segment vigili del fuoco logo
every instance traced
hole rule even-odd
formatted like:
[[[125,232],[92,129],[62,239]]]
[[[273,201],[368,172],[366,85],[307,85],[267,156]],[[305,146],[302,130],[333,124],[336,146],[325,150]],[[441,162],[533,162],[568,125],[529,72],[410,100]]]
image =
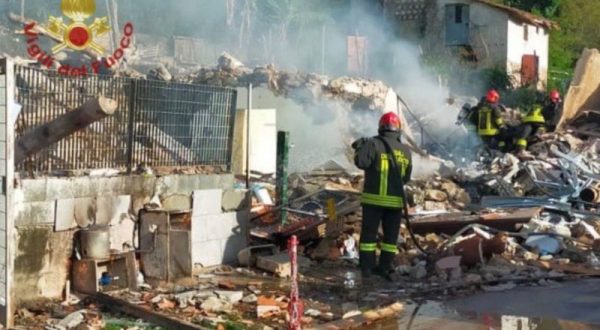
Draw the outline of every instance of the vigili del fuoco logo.
[[[65,22],[62,17],[49,17],[46,26],[36,26],[36,22],[26,23],[24,29],[28,45],[27,50],[29,55],[48,68],[52,68],[57,61],[53,55],[66,49],[84,52],[96,58],[89,63],[81,66],[71,66],[67,64],[60,65],[58,72],[63,75],[78,76],[84,76],[90,73],[98,74],[102,66],[109,69],[116,64],[123,58],[125,49],[130,46],[133,33],[133,26],[129,21],[124,25],[122,37],[117,47],[112,54],[106,56],[104,47],[97,42],[98,38],[110,32],[111,28],[109,24],[108,17],[96,18],[89,25],[85,22],[96,12],[96,5],[95,0],[62,0],[61,5],[62,14],[70,20]],[[38,43],[39,30],[43,32],[59,43],[48,52],[42,49]]]

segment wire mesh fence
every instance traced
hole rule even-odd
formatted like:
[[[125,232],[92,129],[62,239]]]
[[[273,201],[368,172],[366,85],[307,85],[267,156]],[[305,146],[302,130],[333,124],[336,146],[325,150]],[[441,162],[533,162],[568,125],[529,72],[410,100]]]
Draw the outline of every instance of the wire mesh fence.
[[[99,76],[69,77],[29,67],[17,66],[15,70],[17,90],[16,100],[23,107],[16,121],[16,139],[30,129],[53,120],[83,104],[88,100],[102,95],[116,100],[119,105],[115,114],[73,134],[17,165],[17,170],[47,173],[55,171],[84,170],[106,168],[131,169],[140,164],[148,166],[192,166],[199,165],[230,166],[237,91],[228,88],[126,78]]]

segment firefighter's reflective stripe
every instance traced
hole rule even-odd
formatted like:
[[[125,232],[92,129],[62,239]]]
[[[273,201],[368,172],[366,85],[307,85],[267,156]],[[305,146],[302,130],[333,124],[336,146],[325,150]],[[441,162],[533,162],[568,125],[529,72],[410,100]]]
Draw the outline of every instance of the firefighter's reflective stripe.
[[[403,199],[399,196],[388,195],[389,167],[390,169],[390,155],[383,153],[380,159],[380,175],[379,190],[378,194],[367,193],[363,193],[361,199],[361,203],[370,205],[393,208],[400,208],[404,206]],[[400,168],[400,175],[405,176],[409,163],[409,159],[400,151],[395,150],[394,155],[397,163]]]
[[[359,246],[359,251],[366,252],[375,252],[377,247],[377,244],[375,243],[360,243]]]
[[[497,127],[500,126],[496,123],[500,120],[502,126],[503,122],[501,118],[496,119],[493,123],[492,120],[493,114],[491,108],[484,107],[479,110],[479,121],[478,134],[481,136],[493,136],[498,135],[499,131]]]
[[[522,121],[524,123],[532,123],[543,124],[545,123],[545,119],[542,112],[543,111],[542,107],[538,106],[535,106],[533,110],[528,113],[527,116],[524,117]]]
[[[363,193],[361,197],[361,203],[370,205],[386,207],[395,208],[400,208],[404,206],[402,197],[396,196],[384,196],[366,193]]]
[[[382,251],[394,254],[396,254],[399,252],[397,246],[393,244],[382,243],[381,245],[381,249]]]
[[[518,146],[526,148],[528,144],[526,139],[518,139],[516,143],[517,145]]]
[[[388,187],[389,167],[389,162],[388,155],[386,154],[382,154],[381,156],[380,167],[380,182],[379,195],[384,196],[388,195],[387,194]]]

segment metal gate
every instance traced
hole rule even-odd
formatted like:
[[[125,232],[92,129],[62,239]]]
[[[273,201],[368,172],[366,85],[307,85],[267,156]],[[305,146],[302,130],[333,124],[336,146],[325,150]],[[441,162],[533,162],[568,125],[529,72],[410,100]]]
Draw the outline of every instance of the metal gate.
[[[235,89],[211,86],[138,79],[99,76],[67,77],[48,71],[27,67],[17,66],[15,72],[17,85],[16,102],[23,106],[16,122],[16,136],[17,140],[27,130],[53,120],[83,104],[90,99],[101,95],[117,100],[119,106],[115,114],[96,123],[62,140],[18,165],[17,170],[47,173],[57,171],[64,171],[112,168],[131,170],[141,164],[152,167],[213,165],[230,168],[237,93]]]

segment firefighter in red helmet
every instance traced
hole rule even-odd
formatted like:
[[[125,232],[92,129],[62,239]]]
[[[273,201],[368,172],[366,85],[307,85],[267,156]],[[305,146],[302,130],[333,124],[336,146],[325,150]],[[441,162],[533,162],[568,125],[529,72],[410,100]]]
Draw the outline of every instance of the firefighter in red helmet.
[[[476,107],[477,119],[477,132],[482,140],[488,147],[505,151],[507,147],[506,141],[509,137],[506,136],[508,132],[508,128],[504,120],[504,108],[500,103],[500,95],[496,90],[491,89]]]
[[[547,100],[541,100],[530,108],[522,119],[519,137],[517,144],[518,151],[522,154],[527,148],[531,140],[535,140],[535,137],[548,132],[552,132],[556,129],[562,113],[562,105],[560,93],[556,90],[552,90],[548,95]]]
[[[410,180],[412,169],[412,157],[408,148],[401,143],[401,121],[395,113],[387,113],[380,117],[378,135],[371,138],[363,138],[351,144],[355,151],[354,161],[357,167],[365,171],[365,178],[363,192],[361,198],[363,216],[359,248],[360,266],[363,277],[368,277],[373,273],[381,276],[389,280],[393,270],[392,263],[395,256],[398,252],[397,243],[404,204],[405,203],[403,185]],[[381,252],[378,264],[376,259],[377,243],[377,234],[381,223],[383,231],[383,238],[379,248]]]

